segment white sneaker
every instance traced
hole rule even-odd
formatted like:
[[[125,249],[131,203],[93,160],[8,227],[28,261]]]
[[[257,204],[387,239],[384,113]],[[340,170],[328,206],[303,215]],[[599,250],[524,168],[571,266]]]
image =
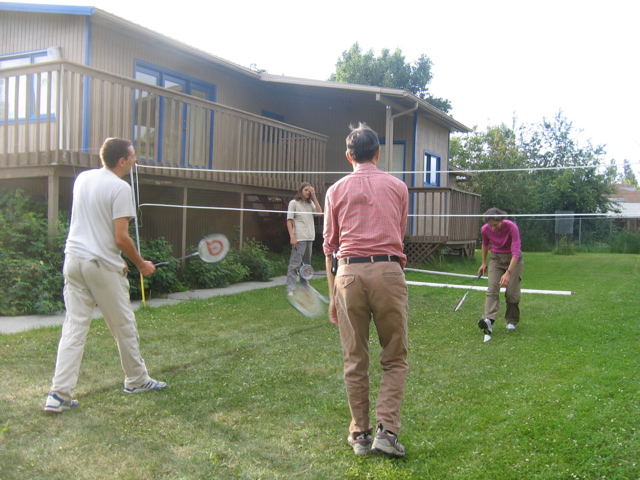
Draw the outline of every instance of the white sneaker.
[[[511,331],[515,331],[516,329],[516,325],[508,323],[506,326],[507,330]]]
[[[140,393],[148,391],[157,390],[163,389],[167,387],[167,383],[151,379],[143,385],[136,387],[125,387],[124,390],[125,393]]]
[[[478,321],[478,325],[480,329],[482,329],[485,334],[487,335],[491,335],[492,333],[492,321],[487,318],[483,318]]]
[[[371,450],[372,440],[371,436],[367,433],[363,433],[355,438],[353,438],[352,434],[349,434],[348,439],[347,439],[350,446],[352,446],[355,455],[362,456],[370,454]]]
[[[50,393],[47,398],[43,411],[55,413],[60,413],[63,411],[80,406],[80,402],[76,400],[65,400],[60,397],[54,393]]]

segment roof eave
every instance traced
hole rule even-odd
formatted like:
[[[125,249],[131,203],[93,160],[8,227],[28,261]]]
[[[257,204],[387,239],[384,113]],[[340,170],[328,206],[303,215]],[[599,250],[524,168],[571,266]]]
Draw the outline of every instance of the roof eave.
[[[444,124],[452,131],[467,133],[473,130],[459,122],[424,100],[410,93],[400,89],[389,88],[365,85],[307,79],[294,77],[290,77],[264,73],[260,75],[260,81],[284,84],[288,84],[311,87],[363,92],[381,95],[394,98],[396,100],[400,99],[413,104],[417,103],[421,111],[437,119],[438,123]]]

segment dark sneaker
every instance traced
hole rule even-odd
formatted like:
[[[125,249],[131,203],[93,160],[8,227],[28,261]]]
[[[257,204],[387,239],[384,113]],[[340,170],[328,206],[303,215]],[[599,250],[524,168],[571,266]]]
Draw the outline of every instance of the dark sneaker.
[[[379,425],[372,447],[375,450],[394,457],[405,457],[405,448],[398,440],[397,435],[389,431],[383,430],[382,425]]]
[[[78,407],[80,404],[80,402],[76,400],[65,400],[53,393],[50,393],[47,398],[43,411],[55,413],[60,413],[71,408]]]
[[[125,393],[140,393],[153,390],[158,390],[166,388],[167,384],[163,382],[151,379],[144,384],[140,386],[134,387],[125,387],[124,390]]]
[[[483,330],[483,332],[487,335],[491,335],[492,333],[492,325],[493,323],[491,319],[485,318],[483,318],[479,320],[478,324],[479,328]]]
[[[354,451],[355,455],[361,456],[370,454],[371,450],[372,440],[371,435],[364,433],[354,438],[350,433],[347,440],[350,446],[352,446]]]

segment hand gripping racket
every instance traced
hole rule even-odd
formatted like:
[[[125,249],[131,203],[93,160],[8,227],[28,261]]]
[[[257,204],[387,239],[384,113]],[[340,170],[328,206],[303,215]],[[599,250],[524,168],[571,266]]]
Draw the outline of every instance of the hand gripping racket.
[[[156,266],[161,266],[195,256],[199,256],[204,262],[211,263],[217,262],[225,258],[230,248],[230,244],[228,239],[225,235],[219,234],[212,234],[202,238],[198,244],[197,251],[185,256],[168,261],[160,262],[153,265]]]
[[[457,312],[461,307],[465,301],[468,295],[473,288],[481,277],[481,273],[476,279],[473,284],[465,294],[457,305],[454,310],[454,312]]]

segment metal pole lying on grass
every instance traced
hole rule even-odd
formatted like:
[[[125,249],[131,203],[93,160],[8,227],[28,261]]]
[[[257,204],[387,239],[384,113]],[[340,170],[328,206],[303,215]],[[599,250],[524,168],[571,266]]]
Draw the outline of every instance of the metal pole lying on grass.
[[[409,285],[425,286],[436,287],[455,288],[462,289],[469,289],[481,291],[487,291],[488,287],[463,285],[447,284],[431,283],[427,282],[405,281]],[[521,293],[547,294],[558,295],[572,295],[571,291],[546,290],[528,289],[521,289]],[[505,292],[507,288],[501,288],[499,292]]]
[[[411,272],[431,274],[435,275],[454,276],[466,278],[475,278],[478,276],[476,275],[462,274],[446,272],[436,271],[425,270],[410,268],[404,268],[404,272]],[[480,277],[486,279],[488,277]]]

